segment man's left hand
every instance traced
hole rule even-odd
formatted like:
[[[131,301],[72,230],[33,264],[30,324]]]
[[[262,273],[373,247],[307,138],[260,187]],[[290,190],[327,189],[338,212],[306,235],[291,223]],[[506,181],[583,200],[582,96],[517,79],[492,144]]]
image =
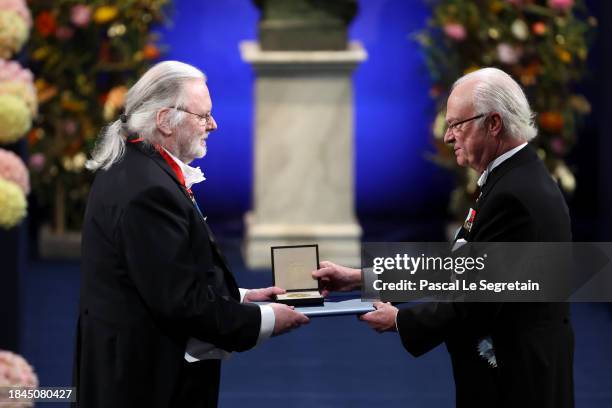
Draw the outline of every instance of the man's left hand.
[[[274,300],[274,295],[285,294],[287,292],[283,289],[275,286],[271,287],[256,289],[250,289],[246,294],[243,300],[245,302],[268,301]]]
[[[377,310],[365,314],[359,317],[359,319],[366,322],[373,329],[380,333],[387,331],[396,331],[396,318],[398,311],[398,309],[389,303],[375,302],[373,305]]]

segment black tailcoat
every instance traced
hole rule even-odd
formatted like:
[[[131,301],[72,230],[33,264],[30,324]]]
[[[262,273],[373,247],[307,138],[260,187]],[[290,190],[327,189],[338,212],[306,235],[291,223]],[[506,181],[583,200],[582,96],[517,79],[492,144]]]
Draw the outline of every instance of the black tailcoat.
[[[228,351],[242,351],[253,347],[257,341],[261,320],[259,306],[240,303],[238,288],[206,222],[169,165],[154,149],[143,144],[127,144],[124,158],[106,171],[98,171],[89,196],[82,234],[82,279],[75,365],[75,384],[78,388],[79,407],[166,407],[186,404],[185,384],[198,378],[205,379],[198,397],[208,406],[215,406],[218,396],[219,360],[208,360],[189,367],[184,358],[188,337],[194,337]]]
[[[445,342],[451,358],[456,387],[457,407],[519,407],[558,408],[573,407],[573,361],[574,339],[569,319],[569,305],[565,303],[452,303],[428,303],[413,308],[400,310],[397,319],[398,330],[405,348],[413,355],[418,356]],[[497,167],[490,173],[475,207],[476,217],[472,228],[466,237],[468,242],[560,242],[571,241],[571,228],[568,208],[558,187],[531,146],[526,146]],[[488,335],[492,336],[498,367],[493,369],[477,353],[478,341]]]

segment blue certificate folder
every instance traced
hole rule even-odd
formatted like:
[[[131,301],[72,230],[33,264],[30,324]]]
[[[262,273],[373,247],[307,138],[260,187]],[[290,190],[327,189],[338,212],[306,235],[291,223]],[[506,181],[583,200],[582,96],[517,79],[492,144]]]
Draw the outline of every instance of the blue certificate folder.
[[[354,315],[363,314],[375,310],[371,302],[363,301],[359,298],[355,299],[352,299],[340,301],[325,301],[322,306],[314,306],[296,307],[295,310],[304,314],[309,317],[318,317],[344,315]]]

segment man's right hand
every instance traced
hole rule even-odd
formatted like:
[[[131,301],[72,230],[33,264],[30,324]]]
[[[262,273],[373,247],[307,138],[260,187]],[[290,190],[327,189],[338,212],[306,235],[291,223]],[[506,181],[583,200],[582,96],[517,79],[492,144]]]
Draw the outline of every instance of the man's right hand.
[[[361,270],[349,268],[326,261],[322,261],[320,264],[320,269],[312,272],[312,277],[315,279],[320,279],[323,289],[321,293],[325,298],[330,291],[351,291],[359,288],[361,284]]]
[[[309,322],[309,318],[303,314],[295,311],[293,307],[278,303],[270,303],[269,306],[273,309],[275,317],[275,323],[273,332],[273,336],[280,335]]]

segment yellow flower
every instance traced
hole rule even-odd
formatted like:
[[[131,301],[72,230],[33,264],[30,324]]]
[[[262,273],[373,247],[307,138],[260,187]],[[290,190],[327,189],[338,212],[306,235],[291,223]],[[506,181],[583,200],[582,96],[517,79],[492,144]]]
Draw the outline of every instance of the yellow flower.
[[[564,49],[560,47],[557,47],[556,50],[558,56],[561,61],[565,63],[569,63],[572,61],[572,57],[571,53]]]
[[[31,126],[32,117],[29,108],[24,100],[13,95],[8,94],[0,95],[0,143],[6,144],[15,142],[28,132]]]
[[[95,10],[93,18],[96,23],[100,24],[104,24],[109,22],[113,20],[117,17],[119,11],[118,11],[117,7],[113,6],[101,6]]]
[[[49,47],[45,46],[42,46],[33,51],[32,55],[33,59],[37,60],[39,61],[44,59],[49,55],[50,51]]]
[[[61,104],[62,108],[71,112],[81,112],[85,110],[86,106],[84,102],[73,98],[69,92],[63,92],[61,98]]]
[[[446,128],[446,124],[445,113],[441,110],[436,116],[433,126],[433,133],[435,138],[441,140],[444,138],[444,133]]]
[[[556,167],[553,173],[553,175],[560,184],[563,190],[569,193],[574,193],[576,186],[576,181],[574,176],[567,166],[561,161]]]
[[[580,95],[572,95],[569,99],[570,106],[576,110],[578,112],[582,114],[587,114],[591,112],[591,105],[587,99],[584,96]]]
[[[481,68],[475,65],[471,65],[471,66],[464,70],[464,75],[465,75],[478,70]]]
[[[86,154],[82,152],[78,152],[72,159],[72,163],[74,170],[78,172],[82,170],[87,160]]]
[[[24,193],[16,183],[4,179],[0,179],[0,228],[9,229],[17,225],[25,218],[27,211],[27,202]]]
[[[505,6],[503,2],[499,1],[494,1],[490,3],[489,8],[492,13],[497,14],[505,8]]]
[[[70,172],[74,170],[72,159],[71,157],[67,156],[63,156],[61,162],[62,166],[66,171],[70,171]]]
[[[488,34],[491,39],[496,40],[499,38],[500,34],[499,30],[496,28],[492,27],[488,29]]]
[[[111,89],[108,94],[106,101],[105,100],[103,115],[105,120],[109,121],[116,115],[117,111],[123,107],[125,103],[125,98],[127,94],[128,89],[124,86],[118,86]]]
[[[28,107],[32,116],[32,117],[36,116],[37,110],[37,101],[36,92],[32,84],[21,81],[0,81],[0,95],[6,94],[10,94],[22,99]]]
[[[20,15],[12,11],[0,10],[0,58],[8,59],[9,58],[21,49],[28,37],[29,31],[27,24]]]

